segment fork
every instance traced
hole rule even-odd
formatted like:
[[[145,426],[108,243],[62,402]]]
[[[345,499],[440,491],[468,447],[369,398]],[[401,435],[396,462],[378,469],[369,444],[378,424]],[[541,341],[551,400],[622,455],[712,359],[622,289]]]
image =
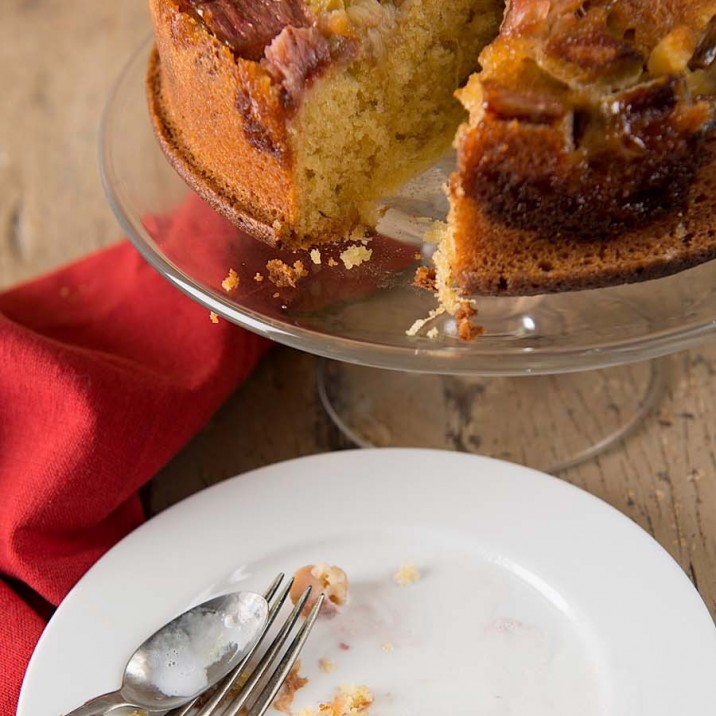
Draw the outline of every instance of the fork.
[[[282,657],[281,652],[298,622],[311,593],[310,585],[303,593],[256,666],[250,669],[249,664],[268,634],[286,600],[294,581],[293,577],[278,591],[286,575],[280,573],[263,594],[270,606],[267,624],[256,643],[246,656],[214,689],[206,702],[202,704],[207,694],[201,695],[187,705],[169,712],[166,716],[186,716],[198,708],[192,716],[235,716],[251,702],[250,708],[244,716],[262,716],[270,706],[294,665],[319,614],[326,595],[321,594],[299,628]]]

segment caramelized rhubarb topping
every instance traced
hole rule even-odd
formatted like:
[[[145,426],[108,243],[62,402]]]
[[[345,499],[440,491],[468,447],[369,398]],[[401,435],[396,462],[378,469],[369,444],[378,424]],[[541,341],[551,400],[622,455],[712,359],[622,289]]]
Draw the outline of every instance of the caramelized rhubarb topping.
[[[257,61],[263,57],[265,49],[288,25],[295,28],[309,27],[311,23],[303,1],[299,0],[182,0],[182,10],[190,12],[199,17],[206,27],[220,40],[225,43],[241,57]]]
[[[315,27],[303,28],[286,27],[273,41],[267,49],[262,63],[274,81],[283,86],[287,104],[293,105],[299,100],[303,90],[313,79],[321,74],[333,61],[345,59],[351,56],[356,43],[340,38],[328,38]]]
[[[460,191],[479,202],[485,212],[503,223],[554,235],[565,234],[603,235],[636,221],[652,220],[662,211],[679,206],[699,164],[699,144],[712,130],[716,116],[716,20],[710,18],[716,8],[716,0],[695,3],[653,3],[643,0],[511,0],[499,36],[481,55],[482,72],[458,94],[470,113],[470,125],[460,135]]]

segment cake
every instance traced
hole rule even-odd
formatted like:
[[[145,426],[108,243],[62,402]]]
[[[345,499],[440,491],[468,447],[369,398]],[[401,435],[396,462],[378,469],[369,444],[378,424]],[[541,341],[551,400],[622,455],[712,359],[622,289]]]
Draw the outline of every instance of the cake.
[[[150,113],[159,142],[176,170],[205,200],[239,226],[265,241],[288,248],[308,247],[350,236],[364,236],[376,223],[376,201],[442,156],[449,148],[465,112],[452,94],[474,70],[477,53],[496,33],[502,14],[501,0],[397,0],[389,2],[374,0],[150,0],[156,43],[147,78]]]
[[[148,74],[148,95],[153,125],[164,151],[180,175],[216,209],[256,237],[283,248],[296,249],[371,234],[377,221],[377,201],[441,157],[454,141],[459,159],[449,187],[451,210],[436,257],[436,285],[447,310],[465,315],[465,294],[520,295],[597,287],[667,275],[716,257],[716,143],[712,140],[716,86],[716,1],[629,0],[497,0],[150,0],[156,43]]]
[[[481,68],[458,94],[469,113],[469,121],[460,128],[456,142],[458,161],[450,186],[451,214],[437,258],[439,287],[448,295],[456,285],[464,293],[523,295],[597,287],[660,277],[716,257],[716,178],[713,133],[716,80],[716,2],[647,2],[643,0],[512,0],[497,38],[479,55]]]
[[[331,566],[325,563],[320,563],[305,565],[297,570],[293,576],[293,581],[290,592],[290,597],[293,603],[297,603],[307,588],[311,586],[312,592],[304,608],[304,612],[308,613],[320,595],[325,594],[324,609],[325,613],[335,612],[337,607],[345,605],[348,599],[348,591],[349,585],[347,576],[344,570],[337,566]]]

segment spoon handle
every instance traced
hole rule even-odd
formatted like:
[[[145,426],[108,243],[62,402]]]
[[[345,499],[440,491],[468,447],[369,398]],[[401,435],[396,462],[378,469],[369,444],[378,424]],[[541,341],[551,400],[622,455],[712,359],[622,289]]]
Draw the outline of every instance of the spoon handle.
[[[132,704],[128,704],[119,691],[115,691],[92,699],[64,716],[99,716],[117,708],[124,706],[132,706]]]

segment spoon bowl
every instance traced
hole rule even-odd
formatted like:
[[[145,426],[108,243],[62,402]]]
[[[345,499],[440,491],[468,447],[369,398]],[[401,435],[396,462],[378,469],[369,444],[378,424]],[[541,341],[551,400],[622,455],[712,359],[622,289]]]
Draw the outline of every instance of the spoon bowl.
[[[265,598],[252,592],[237,592],[214,598],[191,609],[172,620],[147,639],[132,656],[126,666],[122,685],[119,690],[93,699],[66,716],[92,716],[126,706],[153,712],[166,711],[186,704],[218,682],[241,662],[259,638],[268,620],[268,604]]]

